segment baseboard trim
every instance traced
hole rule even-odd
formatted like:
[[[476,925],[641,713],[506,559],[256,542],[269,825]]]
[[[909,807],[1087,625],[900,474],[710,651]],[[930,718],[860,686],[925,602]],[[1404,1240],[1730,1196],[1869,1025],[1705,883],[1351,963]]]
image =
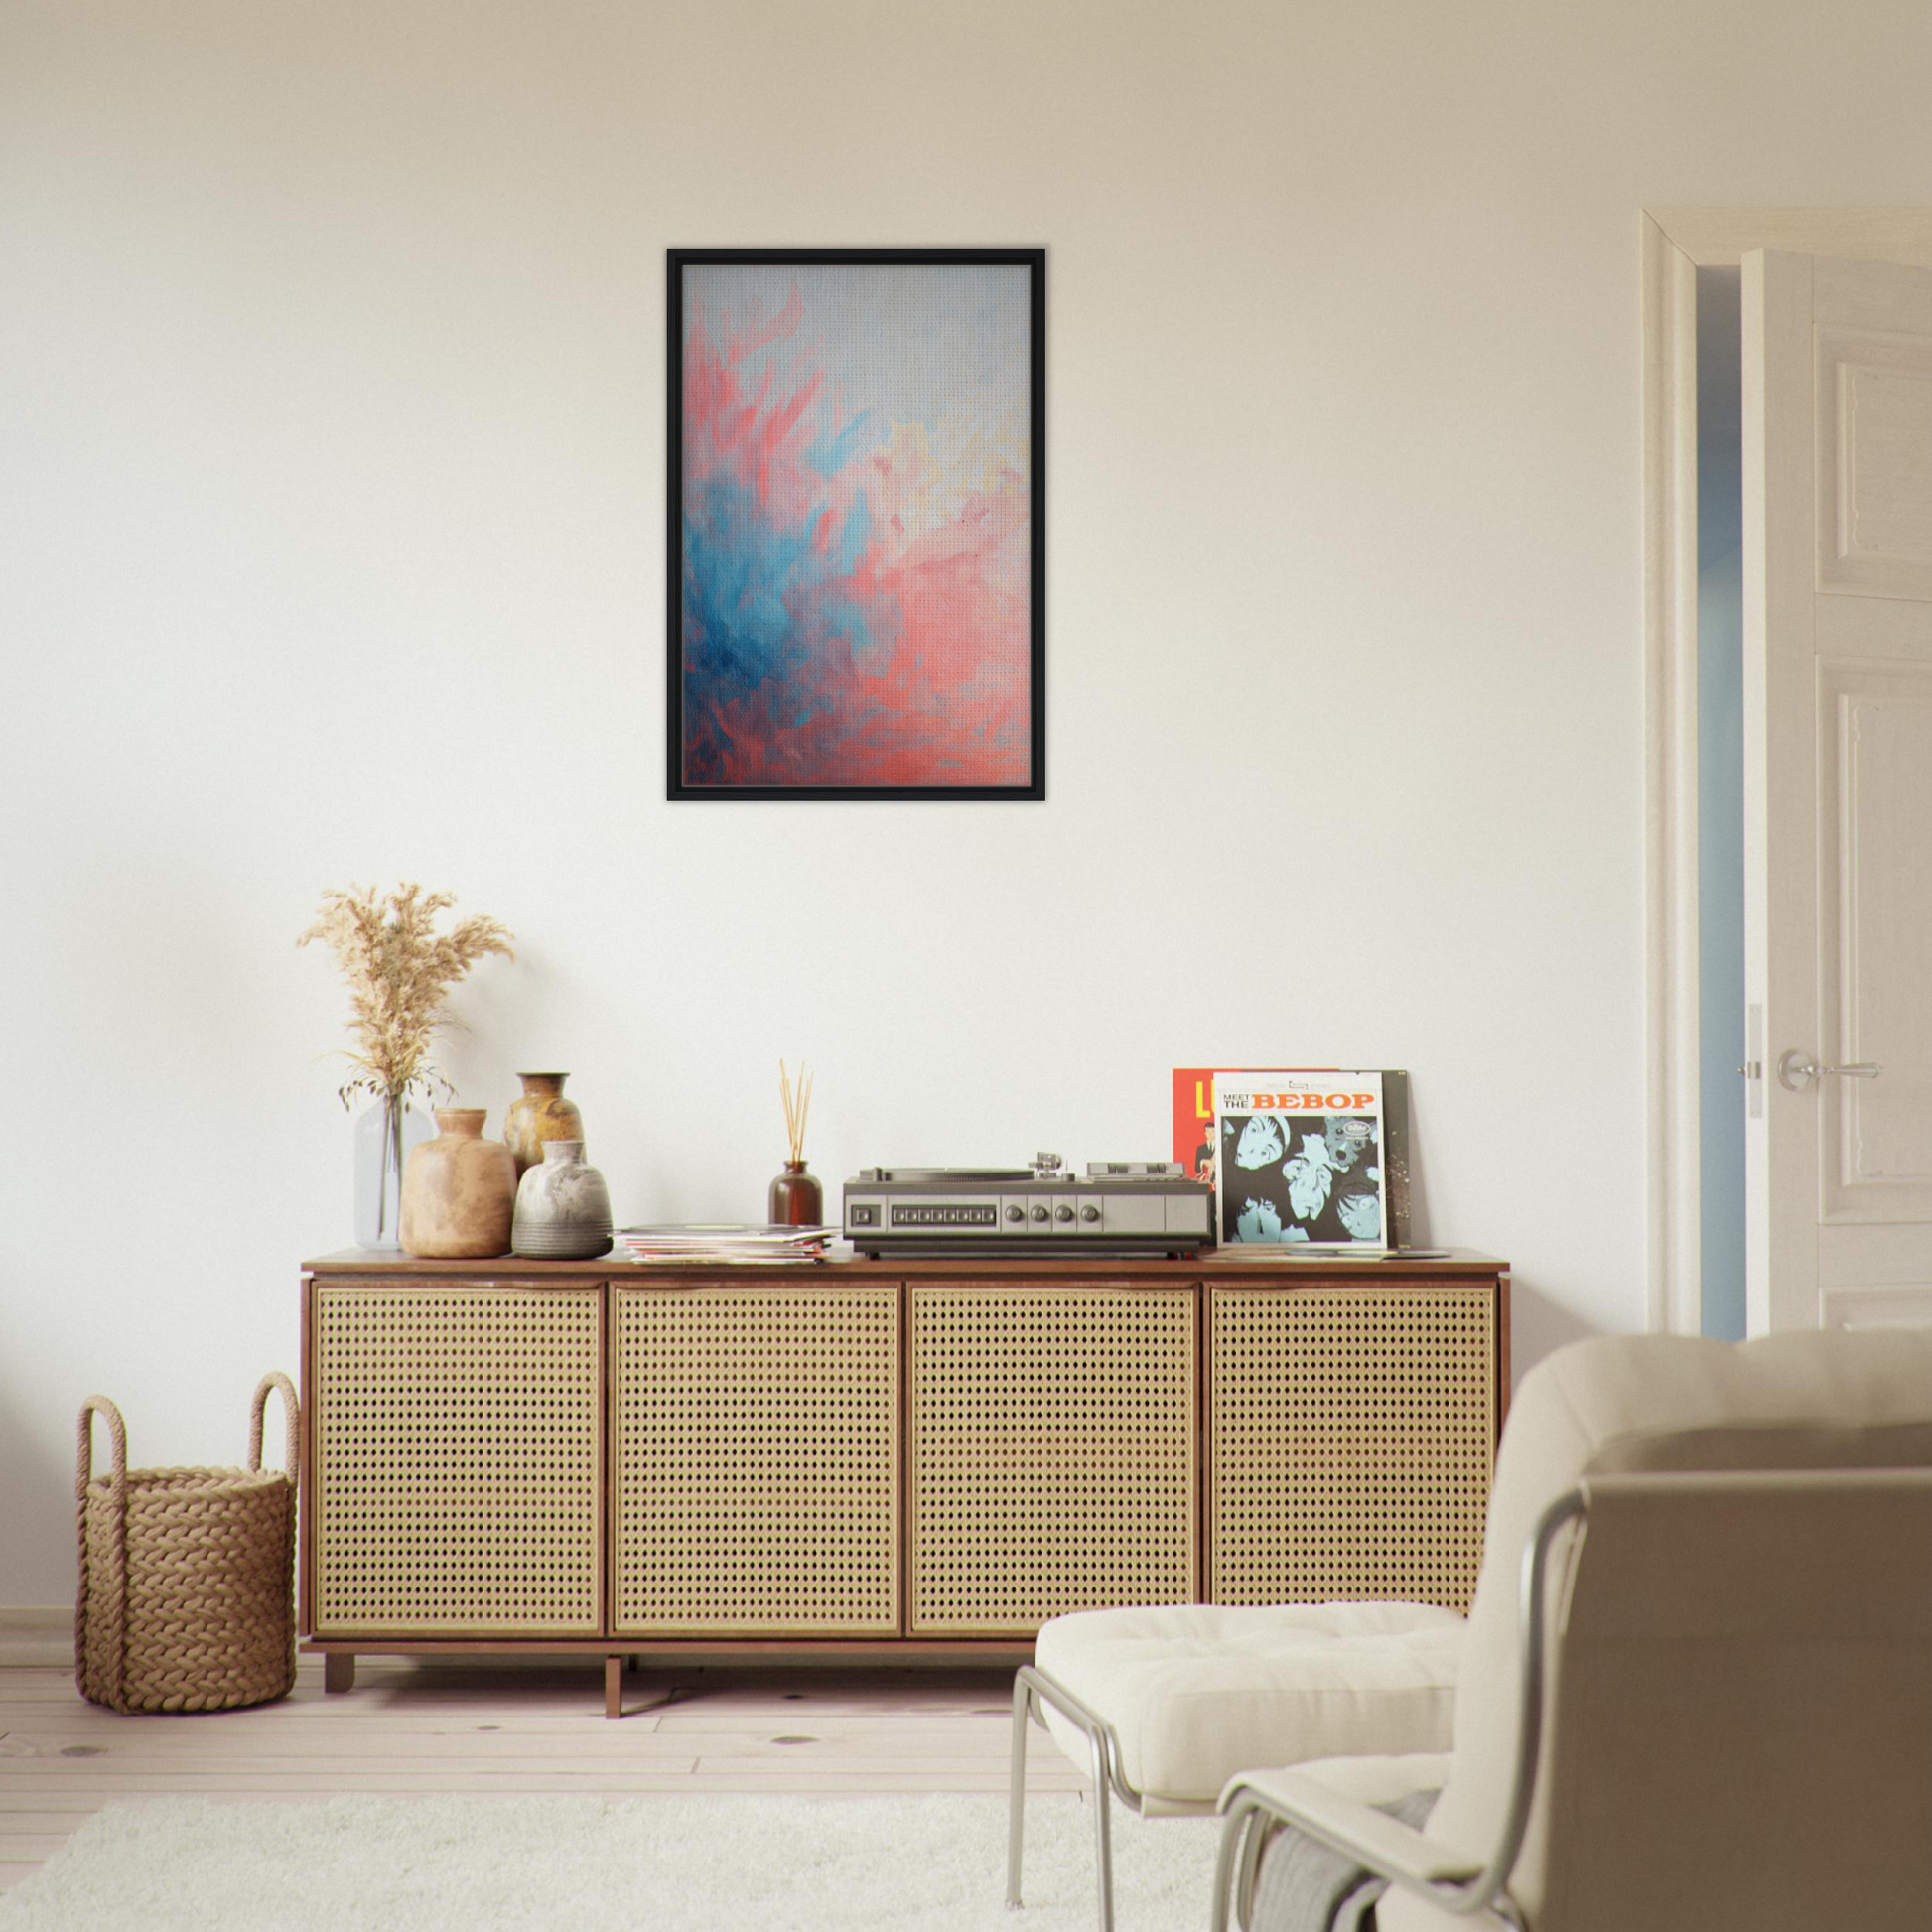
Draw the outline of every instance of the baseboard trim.
[[[0,1606],[0,1668],[69,1666],[72,1664],[74,1611],[71,1605],[18,1607]]]

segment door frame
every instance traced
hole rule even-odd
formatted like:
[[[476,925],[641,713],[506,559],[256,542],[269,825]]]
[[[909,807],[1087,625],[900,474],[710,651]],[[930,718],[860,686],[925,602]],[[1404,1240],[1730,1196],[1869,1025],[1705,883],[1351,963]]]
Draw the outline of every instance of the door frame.
[[[1647,208],[1641,215],[1643,584],[1645,654],[1647,1324],[1652,1331],[1697,1334],[1702,1329],[1699,1034],[1696,269],[1738,265],[1746,251],[1763,248],[1932,266],[1932,208]]]

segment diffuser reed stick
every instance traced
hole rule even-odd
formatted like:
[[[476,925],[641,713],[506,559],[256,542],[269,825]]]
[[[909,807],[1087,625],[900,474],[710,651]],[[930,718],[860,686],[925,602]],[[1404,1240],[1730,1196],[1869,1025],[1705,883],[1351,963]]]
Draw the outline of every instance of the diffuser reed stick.
[[[795,1086],[782,1057],[779,1062],[781,1097],[786,1122],[790,1161],[803,1164],[803,1148],[812,1088],[812,1076],[808,1073],[802,1060],[798,1080]]]

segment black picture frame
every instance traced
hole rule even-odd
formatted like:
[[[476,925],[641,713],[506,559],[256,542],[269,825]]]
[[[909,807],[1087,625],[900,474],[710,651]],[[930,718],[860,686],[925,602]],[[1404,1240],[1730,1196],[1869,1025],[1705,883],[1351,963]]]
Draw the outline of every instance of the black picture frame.
[[[907,800],[1043,800],[1045,796],[1045,517],[1044,247],[1010,248],[674,248],[667,250],[667,702],[666,772],[668,799]],[[934,266],[1023,267],[1029,272],[1026,299],[1027,433],[1026,497],[1026,760],[1015,781],[897,782],[745,781],[708,776],[702,765],[719,761],[720,727],[695,652],[718,661],[701,628],[708,616],[718,629],[716,584],[700,575],[687,551],[706,556],[704,528],[690,544],[693,523],[686,477],[687,272],[695,268],[918,268]],[[984,718],[971,728],[961,719],[959,745],[944,747],[951,761],[992,760],[1018,765],[1019,727],[1004,723],[991,739]],[[760,593],[776,626],[790,622],[790,607],[767,587]],[[768,699],[784,696],[784,677],[773,670],[758,686]],[[1014,684],[1011,616],[1002,678]],[[858,739],[855,762],[871,755]],[[921,750],[914,755],[940,761],[939,753]],[[929,727],[934,714],[927,710],[916,722]],[[1019,545],[1009,543],[1007,569]]]

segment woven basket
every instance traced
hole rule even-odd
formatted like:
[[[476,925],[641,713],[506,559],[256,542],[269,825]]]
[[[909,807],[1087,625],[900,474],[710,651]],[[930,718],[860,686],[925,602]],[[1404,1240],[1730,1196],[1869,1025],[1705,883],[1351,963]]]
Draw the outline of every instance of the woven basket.
[[[292,1592],[300,1436],[297,1394],[286,1376],[271,1372],[253,1397],[247,1467],[127,1468],[125,1424],[116,1406],[104,1396],[90,1396],[80,1408],[77,1481],[79,1569],[75,1637],[76,1685],[85,1699],[124,1712],[194,1712],[257,1704],[285,1695],[295,1682],[295,1629]],[[260,1467],[265,1406],[271,1388],[283,1395],[287,1427],[287,1469],[279,1472]],[[105,1416],[112,1438],[112,1473],[92,1473],[92,1415]]]

